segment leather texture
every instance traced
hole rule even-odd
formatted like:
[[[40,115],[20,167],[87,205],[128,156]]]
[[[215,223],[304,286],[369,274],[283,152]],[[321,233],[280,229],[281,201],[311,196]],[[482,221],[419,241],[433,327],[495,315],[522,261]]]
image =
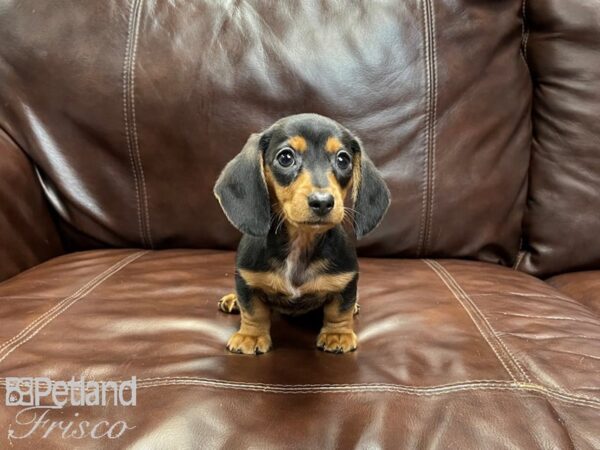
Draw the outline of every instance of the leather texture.
[[[600,271],[585,271],[558,275],[547,280],[548,283],[584,305],[596,314],[600,314]]]
[[[0,392],[7,394],[6,377],[49,377],[53,379],[124,380],[137,376],[138,404],[134,407],[66,407],[47,411],[47,424],[22,440],[23,424],[16,423],[17,407],[0,405],[0,448],[132,448],[136,449],[251,448],[600,448],[600,333],[599,212],[598,117],[600,112],[598,48],[600,8],[591,0],[384,0],[279,2],[274,0],[214,1],[97,0],[0,1],[0,280]],[[258,357],[230,354],[224,345],[239,323],[239,317],[218,312],[217,300],[234,289],[234,248],[239,236],[228,223],[211,191],[217,175],[250,136],[284,115],[310,111],[333,117],[357,133],[390,187],[393,203],[382,225],[359,244],[360,258],[358,351],[344,355],[325,354],[315,349],[320,317],[274,318],[272,333],[274,351]],[[67,423],[97,423],[126,421],[130,428],[118,440],[63,437]]]
[[[526,48],[527,59],[534,81],[533,136],[528,205],[524,227],[524,257],[518,269],[540,276],[546,277],[565,272],[600,269],[600,213],[600,152],[600,55],[598,49],[600,38],[600,9],[596,2],[573,0],[529,0],[527,6],[528,38]]]
[[[0,128],[0,282],[24,270],[63,253],[62,245],[55,225],[50,215],[50,211],[31,164],[23,153],[8,137]]]
[[[320,323],[275,317],[272,333],[275,350],[258,358],[229,354],[223,346],[228,336],[235,331],[240,317],[217,311],[217,299],[231,291],[234,252],[187,250],[144,251],[111,250],[71,254],[51,260],[0,285],[0,317],[12,317],[0,330],[0,376],[40,374],[66,380],[78,373],[95,380],[122,380],[137,376],[137,407],[68,407],[48,413],[48,420],[84,420],[125,420],[131,428],[116,441],[121,448],[275,448],[293,444],[298,448],[440,448],[451,442],[459,448],[599,448],[600,440],[597,425],[600,414],[598,375],[600,368],[600,318],[578,302],[532,276],[486,263],[451,260],[405,260],[361,259],[360,313],[357,319],[358,351],[344,356],[321,353],[314,346]],[[68,446],[58,432],[42,439],[37,435],[24,440],[12,439],[16,449]],[[14,424],[15,407],[0,408],[0,436],[6,436],[8,422]],[[95,442],[95,448],[114,448],[115,442]]]
[[[522,37],[521,1],[358,1],[349,6],[342,2],[223,1],[163,2],[137,0],[96,2],[24,0],[4,7],[0,16],[0,40],[11,44],[0,49],[0,96],[7,104],[0,112],[0,123],[41,168],[45,188],[62,220],[70,249],[112,246],[167,248],[171,247],[234,248],[239,236],[223,215],[211,191],[220,170],[242,147],[248,137],[283,116],[300,112],[317,112],[334,118],[358,134],[391,188],[393,203],[381,227],[361,243],[361,253],[373,256],[427,255],[470,258],[512,264],[518,250],[529,160],[531,87],[527,67],[519,53]]]

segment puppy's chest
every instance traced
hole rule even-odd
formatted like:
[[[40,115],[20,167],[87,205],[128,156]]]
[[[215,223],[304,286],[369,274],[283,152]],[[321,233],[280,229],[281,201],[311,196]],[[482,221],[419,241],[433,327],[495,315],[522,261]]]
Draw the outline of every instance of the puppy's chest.
[[[320,268],[315,264],[311,265],[296,249],[292,248],[288,256],[281,267],[275,272],[279,272],[283,289],[278,294],[294,299],[305,295],[306,288],[305,284],[312,279],[318,277]]]
[[[265,290],[267,301],[275,309],[286,314],[300,314],[319,307],[326,301],[326,293],[311,289],[310,284],[311,281],[315,282],[319,277],[314,268],[295,260],[288,258],[279,272],[280,284],[280,288],[269,292],[267,287]]]
[[[276,308],[290,312],[306,311],[321,306],[329,294],[341,292],[354,277],[355,272],[332,273],[326,273],[327,262],[322,260],[310,261],[292,249],[287,258],[280,264],[275,263],[272,270],[261,272],[240,269],[240,273],[248,285],[265,293],[268,301]]]

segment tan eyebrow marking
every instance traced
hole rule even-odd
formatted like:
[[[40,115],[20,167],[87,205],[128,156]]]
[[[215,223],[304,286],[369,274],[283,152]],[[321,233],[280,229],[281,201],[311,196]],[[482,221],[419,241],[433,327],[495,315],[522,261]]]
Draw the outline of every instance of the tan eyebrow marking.
[[[296,135],[288,139],[288,144],[295,150],[299,152],[305,152],[307,149],[307,143],[304,137],[303,137],[299,135]]]
[[[338,151],[342,146],[342,144],[338,138],[332,136],[327,139],[325,146],[325,150],[330,153],[334,153]]]

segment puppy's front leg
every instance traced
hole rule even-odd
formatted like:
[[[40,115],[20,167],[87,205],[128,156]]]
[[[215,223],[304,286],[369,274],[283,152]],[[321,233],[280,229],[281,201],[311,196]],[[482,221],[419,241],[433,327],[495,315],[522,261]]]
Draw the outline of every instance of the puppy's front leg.
[[[354,351],[357,347],[357,337],[353,330],[354,310],[354,303],[349,305],[343,300],[341,295],[335,295],[324,307],[324,323],[317,340],[317,347],[323,351],[335,353],[344,353]]]
[[[227,349],[232,352],[236,353],[251,354],[262,354],[268,352],[271,348],[272,343],[270,335],[271,311],[269,307],[254,294],[245,293],[241,297],[238,292],[238,304],[240,309],[241,321],[241,325],[239,331],[232,335],[227,344]]]

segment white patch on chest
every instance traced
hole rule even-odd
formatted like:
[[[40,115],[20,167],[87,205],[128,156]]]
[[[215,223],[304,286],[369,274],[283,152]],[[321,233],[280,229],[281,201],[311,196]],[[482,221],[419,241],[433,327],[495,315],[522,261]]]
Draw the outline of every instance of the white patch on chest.
[[[306,250],[306,243],[299,238],[297,238],[290,243],[290,249],[284,265],[282,276],[284,280],[287,291],[291,293],[291,298],[294,299],[299,297],[302,295],[299,288],[303,283],[306,270],[307,270],[307,258],[303,258],[303,254]]]

